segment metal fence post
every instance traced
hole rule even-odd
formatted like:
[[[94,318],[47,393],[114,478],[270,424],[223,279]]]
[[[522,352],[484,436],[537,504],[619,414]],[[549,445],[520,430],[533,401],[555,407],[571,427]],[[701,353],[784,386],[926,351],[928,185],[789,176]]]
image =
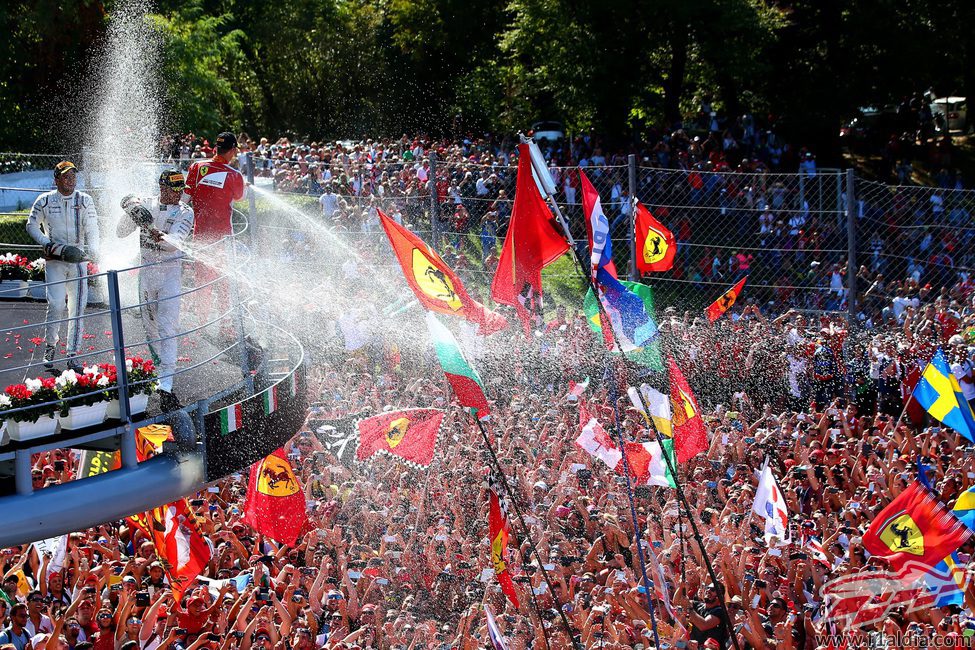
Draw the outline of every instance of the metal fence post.
[[[254,187],[255,177],[255,168],[254,151],[249,151],[247,157],[248,164],[246,168],[248,187],[248,217],[249,221],[247,229],[249,231],[248,235],[249,245],[253,253],[255,244],[256,212],[256,199]]]
[[[435,152],[430,152],[428,157],[430,162],[429,178],[430,186],[431,213],[430,214],[432,247],[438,252],[440,252],[440,234],[439,211],[439,203],[437,193],[437,185],[436,180],[437,176],[437,157]]]
[[[634,282],[638,282],[640,276],[637,268],[636,255],[635,223],[637,179],[637,163],[635,154],[628,154],[628,188],[630,200],[629,230],[627,236],[629,242],[630,260],[630,279]]]
[[[855,323],[856,315],[856,298],[857,273],[856,250],[856,224],[855,195],[854,191],[855,183],[854,169],[847,169],[846,174],[846,210],[848,254],[847,273],[848,295],[848,319],[850,328]]]
[[[138,465],[134,432],[131,427],[131,414],[129,402],[129,393],[122,322],[121,303],[117,271],[112,270],[107,273],[109,307],[115,362],[117,372],[118,394],[120,409],[120,418],[123,424],[123,431],[120,444],[121,460],[123,468],[134,468]]]

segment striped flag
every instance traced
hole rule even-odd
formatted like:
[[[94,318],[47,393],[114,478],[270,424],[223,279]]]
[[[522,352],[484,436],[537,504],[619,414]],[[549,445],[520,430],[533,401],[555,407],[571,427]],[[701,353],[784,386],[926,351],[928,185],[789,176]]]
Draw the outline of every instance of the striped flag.
[[[298,395],[297,370],[295,370],[289,377],[288,383],[289,389],[289,396],[293,398]]]
[[[830,568],[830,563],[820,540],[810,535],[805,542],[805,546],[811,558],[820,562]]]
[[[493,650],[508,650],[506,639],[497,624],[492,611],[486,602],[484,607],[486,618],[488,634]]]
[[[242,424],[242,403],[236,403],[225,408],[220,411],[220,417],[221,433],[226,435],[241,428]]]
[[[269,415],[277,410],[278,406],[277,385],[272,386],[262,393],[262,398],[265,414]]]

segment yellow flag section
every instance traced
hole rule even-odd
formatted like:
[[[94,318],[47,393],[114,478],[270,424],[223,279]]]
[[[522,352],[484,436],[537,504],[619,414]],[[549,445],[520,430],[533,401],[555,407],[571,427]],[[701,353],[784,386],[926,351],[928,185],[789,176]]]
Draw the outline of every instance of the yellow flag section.
[[[470,296],[458,277],[433,249],[414,234],[378,209],[379,217],[408,284],[422,305],[428,310],[449,315],[456,315],[478,324],[482,335],[487,335],[505,329],[508,323],[503,317],[489,310]]]

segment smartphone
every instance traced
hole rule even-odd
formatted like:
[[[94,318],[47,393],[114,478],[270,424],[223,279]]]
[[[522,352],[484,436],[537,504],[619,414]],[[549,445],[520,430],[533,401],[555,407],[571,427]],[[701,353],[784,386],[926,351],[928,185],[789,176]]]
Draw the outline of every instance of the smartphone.
[[[207,637],[208,641],[213,642],[219,642],[223,639],[222,638],[219,634],[209,633],[208,632]]]
[[[758,588],[763,588],[767,587],[767,582],[761,579],[755,579],[753,584]]]
[[[744,438],[744,442],[747,444],[754,444],[757,438],[749,436]]]
[[[792,552],[789,557],[790,560],[804,560],[808,559],[808,555],[804,552]]]
[[[64,460],[55,460],[54,463],[54,469],[59,472],[64,471],[66,465]]]
[[[204,501],[203,499],[194,499],[189,501],[189,504],[194,507],[199,507],[203,506],[205,502]]]
[[[136,592],[135,597],[135,603],[137,607],[148,607],[150,603],[150,596],[148,592],[144,591],[142,592]]]
[[[187,632],[187,629],[178,627],[173,630],[174,635],[179,636],[186,636]]]
[[[554,571],[555,569],[555,565],[553,564],[543,564],[543,569],[546,571]]]
[[[389,580],[388,579],[383,577],[380,577],[375,579],[375,583],[382,586],[385,586],[389,584]]]

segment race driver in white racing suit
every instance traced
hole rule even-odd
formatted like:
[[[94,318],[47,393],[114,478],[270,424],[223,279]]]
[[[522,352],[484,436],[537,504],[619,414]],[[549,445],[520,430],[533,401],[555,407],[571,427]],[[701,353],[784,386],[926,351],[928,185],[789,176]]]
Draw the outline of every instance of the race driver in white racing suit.
[[[84,334],[82,318],[86,309],[88,288],[88,260],[97,259],[99,248],[98,219],[93,199],[90,195],[76,190],[77,168],[71,161],[62,161],[55,166],[54,175],[56,189],[42,194],[35,200],[27,220],[26,229],[31,238],[42,246],[43,255],[46,260],[47,305],[44,361],[46,369],[54,371],[53,361],[63,319],[68,318],[66,347],[68,367],[80,371],[82,366],[73,358],[78,354]]]
[[[159,179],[159,198],[140,199],[131,195],[122,199],[122,207],[127,215],[118,221],[117,237],[126,237],[138,229],[140,233],[141,267],[138,278],[142,319],[150,351],[158,369],[161,411],[168,412],[182,407],[173,393],[173,382],[177,359],[182,265],[182,246],[193,231],[194,215],[193,209],[179,200],[186,181],[183,174],[174,168],[163,171]]]

